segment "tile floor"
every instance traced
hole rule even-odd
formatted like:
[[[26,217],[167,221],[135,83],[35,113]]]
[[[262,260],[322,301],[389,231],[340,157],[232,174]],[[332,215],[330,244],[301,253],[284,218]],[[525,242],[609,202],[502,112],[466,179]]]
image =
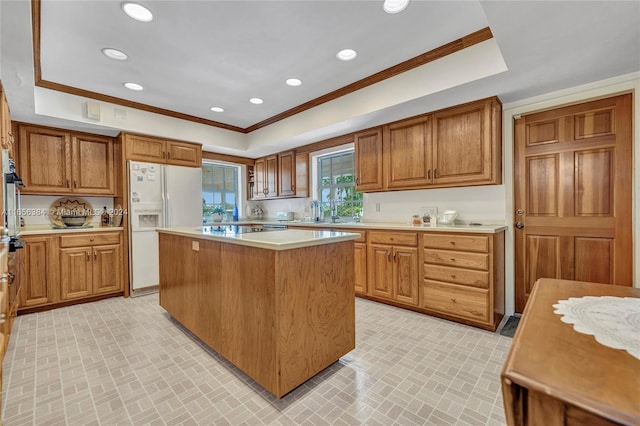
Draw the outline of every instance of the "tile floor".
[[[116,298],[17,317],[4,365],[3,421],[5,425],[263,425],[392,425],[505,425],[500,389],[499,372],[512,339],[501,335],[361,299],[356,300],[357,349],[279,401],[185,330],[158,305],[157,294],[128,299]]]

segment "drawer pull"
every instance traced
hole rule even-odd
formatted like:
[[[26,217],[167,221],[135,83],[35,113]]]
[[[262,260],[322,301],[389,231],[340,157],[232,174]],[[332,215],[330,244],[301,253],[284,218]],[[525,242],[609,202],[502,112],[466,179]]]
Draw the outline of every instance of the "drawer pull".
[[[451,278],[454,278],[455,280],[456,276],[455,274],[451,274],[451,276],[450,274]]]
[[[452,245],[455,245],[456,244],[455,241],[450,241],[451,246]]]
[[[456,262],[456,259],[454,258],[450,258],[450,261],[454,263]]]

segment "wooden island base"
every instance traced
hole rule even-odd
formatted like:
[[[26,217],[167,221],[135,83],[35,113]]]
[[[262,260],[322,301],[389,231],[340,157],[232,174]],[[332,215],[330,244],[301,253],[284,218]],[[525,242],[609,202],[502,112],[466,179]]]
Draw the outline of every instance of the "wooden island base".
[[[280,398],[355,348],[354,253],[353,240],[285,250],[273,250],[229,243],[191,236],[183,236],[159,232],[160,267],[160,305],[178,321],[213,349],[274,395]]]

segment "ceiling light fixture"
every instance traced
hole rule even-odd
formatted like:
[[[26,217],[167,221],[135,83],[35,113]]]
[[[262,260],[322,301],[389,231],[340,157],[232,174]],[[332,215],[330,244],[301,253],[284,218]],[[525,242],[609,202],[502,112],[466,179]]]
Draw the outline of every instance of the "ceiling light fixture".
[[[214,106],[210,108],[211,111],[216,112],[224,112],[224,109],[222,107]]]
[[[122,84],[127,88],[134,91],[142,91],[144,87],[136,83],[127,82],[127,83]]]
[[[337,53],[336,57],[341,60],[344,61],[348,61],[352,60],[357,57],[357,53],[355,50],[351,49],[344,49]]]
[[[149,22],[153,20],[153,16],[150,10],[143,6],[139,4],[131,2],[126,2],[122,4],[123,11],[129,16],[134,19],[143,22]]]
[[[303,82],[299,79],[295,78],[290,78],[286,80],[286,84],[290,86],[300,86],[302,83]]]
[[[102,53],[106,56],[112,59],[123,61],[127,59],[128,57],[129,56],[125,53],[117,49],[111,48],[102,48]]]
[[[262,104],[263,102],[263,100],[259,98],[252,98],[248,101],[251,102],[253,104]]]
[[[404,10],[407,6],[409,2],[409,0],[385,0],[384,3],[383,7],[384,11],[390,14],[393,14],[398,13]]]

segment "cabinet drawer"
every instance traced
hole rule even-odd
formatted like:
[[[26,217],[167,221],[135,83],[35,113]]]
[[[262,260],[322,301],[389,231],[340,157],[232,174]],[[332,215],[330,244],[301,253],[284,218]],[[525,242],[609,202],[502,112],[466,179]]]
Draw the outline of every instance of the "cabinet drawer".
[[[424,264],[423,273],[424,271],[424,278],[429,279],[448,282],[485,289],[489,288],[489,272],[451,267],[428,264]]]
[[[421,304],[423,308],[441,312],[448,315],[484,322],[488,321],[489,315],[488,290],[479,289],[451,284],[438,282],[425,279],[422,287]]]
[[[388,232],[369,231],[369,242],[374,243],[397,245],[417,246],[417,233]]]
[[[456,267],[476,269],[487,271],[489,270],[489,254],[448,251],[442,250],[424,249],[424,262],[427,263],[437,264]]]
[[[441,235],[432,233],[425,233],[423,237],[423,246],[429,248],[435,248],[456,250],[465,251],[482,252],[486,253],[489,249],[489,237],[485,236],[456,235],[446,234]]]
[[[120,233],[78,233],[71,235],[61,235],[60,237],[59,244],[61,248],[69,247],[90,246],[95,245],[120,244]]]

